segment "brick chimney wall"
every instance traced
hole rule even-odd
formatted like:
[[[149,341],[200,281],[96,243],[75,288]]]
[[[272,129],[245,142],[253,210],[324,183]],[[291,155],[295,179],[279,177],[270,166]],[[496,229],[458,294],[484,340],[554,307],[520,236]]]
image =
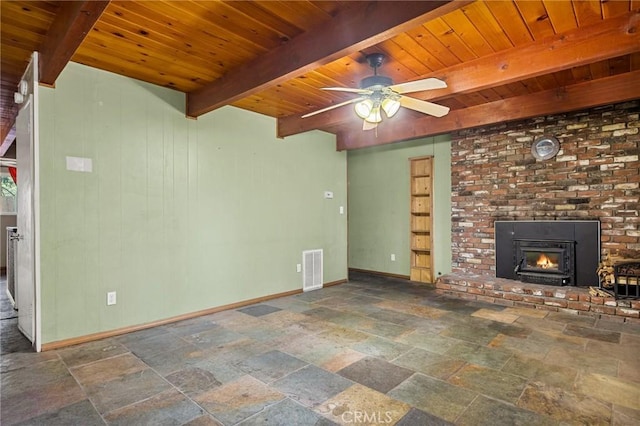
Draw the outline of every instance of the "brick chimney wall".
[[[465,130],[452,134],[452,229],[453,271],[459,273],[469,273],[495,276],[494,220],[512,220],[597,219],[601,221],[602,253],[640,249],[640,100],[630,102],[559,115],[541,117],[489,127]],[[544,161],[535,160],[531,152],[531,146],[535,139],[543,135],[556,137],[560,143],[560,151],[554,158]]]

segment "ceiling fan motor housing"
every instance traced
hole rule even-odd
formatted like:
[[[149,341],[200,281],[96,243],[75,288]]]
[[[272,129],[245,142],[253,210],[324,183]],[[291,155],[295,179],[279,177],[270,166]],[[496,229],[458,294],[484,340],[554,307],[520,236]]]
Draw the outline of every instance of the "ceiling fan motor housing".
[[[361,80],[360,87],[362,89],[369,89],[373,90],[377,89],[381,89],[388,86],[393,85],[392,79],[385,76],[376,75],[367,77]]]

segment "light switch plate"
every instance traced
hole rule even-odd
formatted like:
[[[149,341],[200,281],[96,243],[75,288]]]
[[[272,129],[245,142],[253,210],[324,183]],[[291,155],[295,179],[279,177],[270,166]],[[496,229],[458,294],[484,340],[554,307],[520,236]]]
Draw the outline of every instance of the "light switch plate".
[[[87,172],[92,172],[92,159],[88,158],[77,157],[67,156],[66,159],[66,169],[70,171]]]

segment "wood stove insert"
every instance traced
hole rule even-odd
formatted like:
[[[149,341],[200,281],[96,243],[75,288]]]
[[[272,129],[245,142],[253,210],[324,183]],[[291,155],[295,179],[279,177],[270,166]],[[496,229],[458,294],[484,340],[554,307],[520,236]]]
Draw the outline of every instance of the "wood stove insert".
[[[596,220],[541,220],[537,221],[495,221],[495,232],[496,277],[505,278],[534,283],[559,286],[565,285],[580,286],[599,286],[599,278],[596,272],[600,259],[600,222]]]
[[[562,286],[567,285],[575,285],[575,241],[532,240],[526,239],[514,239],[514,258],[515,272],[519,279],[524,282]]]

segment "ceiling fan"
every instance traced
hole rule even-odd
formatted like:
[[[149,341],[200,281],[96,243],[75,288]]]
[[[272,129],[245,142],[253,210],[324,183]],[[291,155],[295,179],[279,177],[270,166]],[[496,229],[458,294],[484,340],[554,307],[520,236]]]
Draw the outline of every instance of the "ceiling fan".
[[[447,107],[404,95],[402,94],[407,93],[448,87],[445,82],[436,78],[429,78],[402,83],[394,84],[391,78],[377,74],[377,69],[384,63],[385,56],[380,53],[366,55],[367,62],[374,71],[374,75],[364,78],[360,84],[360,88],[330,87],[321,88],[322,90],[347,92],[359,94],[359,97],[340,103],[303,115],[302,119],[308,117],[350,104],[355,104],[356,114],[363,119],[363,130],[375,129],[382,120],[381,109],[389,119],[396,114],[400,106],[437,117],[442,117],[451,110]]]

